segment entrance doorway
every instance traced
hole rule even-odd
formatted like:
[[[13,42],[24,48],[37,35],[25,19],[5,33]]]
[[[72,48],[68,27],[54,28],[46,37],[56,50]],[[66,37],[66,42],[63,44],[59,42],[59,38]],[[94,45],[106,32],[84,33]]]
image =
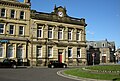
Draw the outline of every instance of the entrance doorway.
[[[102,56],[102,63],[106,63],[106,56]]]
[[[63,61],[62,56],[63,50],[58,50],[58,60],[61,64],[62,63],[62,59]]]

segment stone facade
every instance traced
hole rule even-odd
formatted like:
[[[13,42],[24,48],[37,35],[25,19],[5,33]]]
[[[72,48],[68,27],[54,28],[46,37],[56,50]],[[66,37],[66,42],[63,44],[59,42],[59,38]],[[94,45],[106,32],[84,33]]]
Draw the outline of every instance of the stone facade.
[[[120,61],[120,48],[118,48],[115,53],[114,56],[115,54],[115,61],[116,63]]]
[[[1,61],[5,58],[15,59],[17,61],[24,61],[22,62],[27,63],[28,54],[27,56],[28,52],[29,54],[28,47],[28,43],[29,37],[30,31],[29,33],[30,27],[29,29],[30,25],[29,23],[30,19],[30,5],[29,5],[25,3],[21,3],[15,0],[1,0],[0,3],[0,50],[1,48],[0,53],[0,59]]]
[[[0,52],[0,60],[4,60],[2,59],[7,58],[16,59],[14,60],[19,61],[32,65],[42,65],[40,66],[46,65],[51,60],[57,60],[60,62],[64,62],[70,65],[82,64],[86,64],[86,34],[85,27],[87,26],[84,18],[78,19],[79,18],[74,18],[67,15],[66,8],[61,6],[57,7],[55,5],[54,10],[54,11],[50,13],[37,12],[36,10],[31,10],[31,7],[30,0],[24,0],[24,3],[20,2],[16,0],[1,0],[0,3],[0,50],[2,50],[2,52]]]

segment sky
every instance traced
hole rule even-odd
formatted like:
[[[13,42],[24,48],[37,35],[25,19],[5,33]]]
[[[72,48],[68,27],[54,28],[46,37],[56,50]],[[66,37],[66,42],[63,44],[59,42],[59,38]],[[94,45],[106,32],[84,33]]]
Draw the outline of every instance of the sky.
[[[120,47],[120,0],[31,0],[31,9],[34,9],[40,12],[51,13],[53,10],[55,5],[55,3],[57,7],[61,6],[66,7],[68,16],[74,17],[77,18],[85,18],[86,20],[87,25],[86,28],[86,37],[87,41],[96,41],[108,39],[106,40],[110,41],[114,41],[116,46],[116,48]],[[23,0],[18,0],[21,1],[23,2]]]

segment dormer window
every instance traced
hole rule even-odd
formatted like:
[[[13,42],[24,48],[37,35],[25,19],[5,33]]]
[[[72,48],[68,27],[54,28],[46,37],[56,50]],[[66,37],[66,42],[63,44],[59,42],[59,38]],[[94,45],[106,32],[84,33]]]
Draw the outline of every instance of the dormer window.
[[[105,47],[105,44],[103,42],[102,46]]]
[[[98,45],[95,43],[94,46],[95,47]]]

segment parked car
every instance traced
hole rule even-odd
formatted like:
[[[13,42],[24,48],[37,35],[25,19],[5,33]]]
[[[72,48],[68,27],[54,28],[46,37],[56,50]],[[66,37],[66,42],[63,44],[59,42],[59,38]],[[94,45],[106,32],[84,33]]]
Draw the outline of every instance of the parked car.
[[[16,62],[15,60],[9,59],[4,59],[3,62],[0,62],[0,67],[3,68],[16,68],[17,67]]]
[[[49,68],[66,68],[67,66],[67,64],[59,62],[60,61],[50,61],[48,65]]]

